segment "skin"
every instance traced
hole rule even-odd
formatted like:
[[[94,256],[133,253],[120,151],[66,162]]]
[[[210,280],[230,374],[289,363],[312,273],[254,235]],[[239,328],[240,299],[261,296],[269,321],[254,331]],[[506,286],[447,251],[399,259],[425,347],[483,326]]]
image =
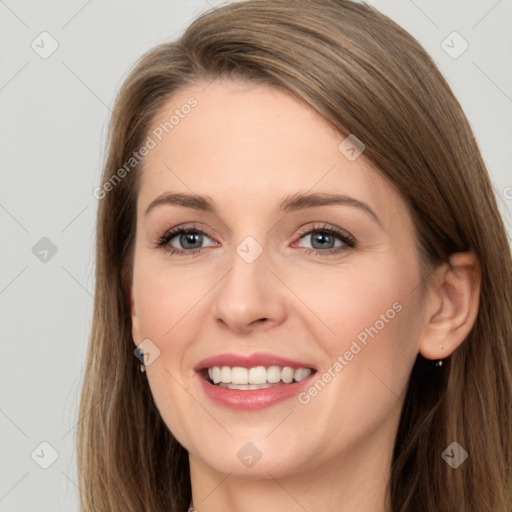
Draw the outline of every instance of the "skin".
[[[351,162],[337,149],[344,137],[309,107],[293,97],[269,87],[235,81],[220,81],[200,83],[174,94],[153,122],[156,127],[193,95],[199,103],[146,157],[138,198],[136,239],[131,298],[134,345],[149,337],[161,353],[146,369],[149,385],[164,422],[189,453],[194,505],[197,511],[286,511],[321,510],[364,512],[388,511],[385,494],[394,441],[408,379],[418,352],[431,359],[445,358],[459,346],[473,325],[478,307],[479,275],[476,261],[472,253],[453,255],[454,271],[444,264],[429,276],[430,288],[420,275],[411,217],[402,198],[363,155]],[[235,411],[210,402],[199,385],[193,367],[204,358],[226,352],[245,354],[267,352],[309,363],[323,375],[366,327],[372,326],[397,302],[402,308],[307,405],[293,398],[259,411]],[[341,193],[367,203],[379,218],[380,224],[364,211],[347,205],[321,206],[282,214],[278,208],[284,197],[300,192]],[[192,224],[206,233],[201,251],[193,256],[168,253],[169,245],[156,248],[159,238],[172,227]],[[307,253],[318,237],[300,234],[316,227],[335,226],[351,234],[357,241],[357,246],[331,255]],[[207,195],[216,202],[216,214],[168,204],[145,210],[156,197],[167,191]],[[247,236],[252,236],[262,248],[262,254],[249,264],[235,250]],[[248,441],[254,444],[263,456],[253,467],[245,467],[236,454]],[[173,248],[183,248],[177,236],[172,241]]]

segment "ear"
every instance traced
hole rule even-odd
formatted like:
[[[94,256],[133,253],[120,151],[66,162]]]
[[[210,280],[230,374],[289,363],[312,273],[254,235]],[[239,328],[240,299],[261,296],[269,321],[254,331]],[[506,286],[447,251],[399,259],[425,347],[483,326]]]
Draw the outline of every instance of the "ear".
[[[130,289],[130,305],[131,315],[132,333],[132,337],[135,345],[138,346],[141,342],[142,339],[140,335],[140,330],[138,318],[136,313],[134,296],[133,289],[133,285]]]
[[[419,354],[428,359],[442,359],[452,354],[463,342],[473,327],[478,311],[481,282],[481,272],[478,260],[473,252],[453,254],[450,258],[449,262],[439,266],[429,280],[425,302],[425,317],[424,326],[419,345]]]

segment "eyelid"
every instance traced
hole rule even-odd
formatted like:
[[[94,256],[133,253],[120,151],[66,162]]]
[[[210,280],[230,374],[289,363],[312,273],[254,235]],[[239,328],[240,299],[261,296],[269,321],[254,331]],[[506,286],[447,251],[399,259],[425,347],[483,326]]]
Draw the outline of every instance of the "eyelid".
[[[349,232],[343,229],[330,224],[322,223],[317,223],[314,225],[299,229],[299,239],[310,233],[315,232],[322,231],[331,233],[336,236],[342,239],[345,239],[350,242],[355,244],[356,240]]]

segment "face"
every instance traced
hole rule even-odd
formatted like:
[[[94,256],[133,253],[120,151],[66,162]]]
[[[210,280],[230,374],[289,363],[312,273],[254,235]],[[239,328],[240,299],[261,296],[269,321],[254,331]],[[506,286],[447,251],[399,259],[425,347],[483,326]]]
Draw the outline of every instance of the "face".
[[[153,396],[164,421],[195,462],[216,471],[252,477],[281,476],[319,468],[328,461],[348,461],[366,451],[369,458],[384,445],[391,451],[409,375],[418,351],[421,311],[420,276],[411,217],[400,195],[361,154],[351,150],[345,138],[309,107],[274,88],[239,82],[224,81],[192,86],[175,94],[158,116],[150,134],[156,144],[145,157],[138,198],[136,240],[131,301],[134,342],[149,353],[146,373]],[[168,135],[161,128],[174,114],[176,118]]]

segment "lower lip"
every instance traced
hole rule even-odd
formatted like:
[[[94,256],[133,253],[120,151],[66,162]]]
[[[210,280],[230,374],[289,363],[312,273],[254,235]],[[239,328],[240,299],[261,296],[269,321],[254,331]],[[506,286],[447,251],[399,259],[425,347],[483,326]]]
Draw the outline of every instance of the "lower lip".
[[[266,408],[291,398],[299,394],[307,386],[316,372],[301,381],[289,384],[285,384],[262,389],[250,390],[244,390],[228,389],[212,384],[204,378],[198,372],[197,375],[204,391],[209,398],[216,403],[222,406],[238,410],[258,410]]]

